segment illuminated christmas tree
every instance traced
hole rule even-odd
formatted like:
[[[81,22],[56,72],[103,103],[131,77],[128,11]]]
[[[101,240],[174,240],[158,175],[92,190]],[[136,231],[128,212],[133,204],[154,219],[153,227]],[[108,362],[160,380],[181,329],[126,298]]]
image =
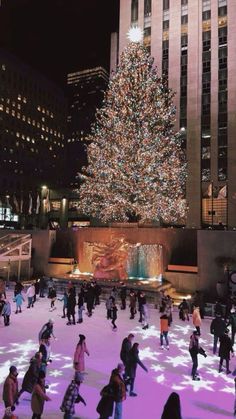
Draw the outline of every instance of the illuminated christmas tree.
[[[186,202],[184,198],[186,175],[186,166],[181,148],[180,136],[174,132],[175,110],[172,100],[174,94],[162,81],[153,65],[153,60],[140,42],[131,42],[122,54],[119,67],[111,79],[104,100],[103,107],[97,111],[96,121],[91,134],[87,139],[89,143],[87,148],[88,160],[88,167],[84,168],[81,176],[82,182],[80,189],[80,210],[85,214],[98,218],[103,221],[127,221],[131,219],[146,221],[161,220],[168,223],[174,223],[183,221],[186,214]]]

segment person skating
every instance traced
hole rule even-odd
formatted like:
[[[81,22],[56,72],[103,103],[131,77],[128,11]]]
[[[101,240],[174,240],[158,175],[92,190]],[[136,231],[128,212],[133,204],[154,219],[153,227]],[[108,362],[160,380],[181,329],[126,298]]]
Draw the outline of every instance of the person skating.
[[[21,293],[22,292],[18,292],[13,299],[13,300],[16,304],[16,309],[15,314],[21,313],[22,311],[22,307],[21,309],[23,301],[25,301]]]
[[[123,363],[125,368],[124,377],[125,381],[128,377],[128,367],[129,353],[132,347],[132,343],[134,338],[134,336],[131,332],[127,337],[123,339],[120,354],[120,358]]]
[[[191,371],[192,378],[194,381],[198,381],[200,380],[200,376],[199,378],[197,370],[198,366],[198,354],[200,354],[204,356],[205,357],[207,356],[205,352],[199,345],[199,335],[197,331],[195,329],[194,331],[190,337],[189,351],[192,359],[192,373]]]
[[[75,313],[76,301],[76,297],[74,288],[71,288],[69,291],[67,306],[67,318],[68,320],[67,325],[71,325],[73,321],[73,325],[75,325]],[[72,316],[72,320],[71,322],[71,318]]]
[[[123,375],[124,371],[125,368],[123,364],[119,363],[117,367],[112,371],[110,379],[110,385],[112,386],[113,390],[113,396],[115,404],[115,406],[114,419],[122,419],[122,405],[123,403],[126,399],[126,388],[125,383],[123,379]]]
[[[102,292],[102,289],[100,285],[95,281],[94,283],[94,287],[95,301],[95,305],[100,305],[100,296]]]
[[[5,326],[9,326],[10,324],[11,306],[11,305],[9,301],[7,300],[5,300],[4,303],[2,310],[2,315],[4,318],[4,324]]]
[[[50,341],[50,337],[42,339],[41,338],[41,343],[39,348],[39,352],[41,352],[42,356],[41,365],[40,370],[44,372],[46,374],[47,365],[52,362],[51,357],[50,359],[51,353],[51,348]]]
[[[88,317],[91,317],[92,315],[92,311],[94,307],[95,295],[95,291],[93,282],[89,283],[91,284],[88,284],[86,296],[87,312]]]
[[[97,406],[96,410],[99,414],[100,415],[99,419],[108,419],[113,415],[114,401],[114,390],[112,385],[108,384],[109,385],[104,386],[101,391],[100,394],[101,398]]]
[[[76,349],[74,355],[73,363],[75,371],[75,375],[77,373],[83,373],[85,370],[85,357],[84,359],[85,352],[89,357],[89,352],[87,347],[86,344],[86,338],[84,335],[80,334],[79,335],[79,341],[76,347]]]
[[[77,323],[82,323],[83,321],[83,311],[85,310],[84,303],[84,292],[82,288],[82,286],[78,295],[78,318]]]
[[[35,288],[35,286],[33,282],[29,287],[26,292],[27,300],[28,298],[28,304],[27,308],[33,307],[34,305]]]
[[[225,322],[220,315],[216,315],[216,316],[212,321],[210,327],[210,333],[214,335],[213,348],[213,354],[216,354],[217,350],[217,343],[221,336],[223,336],[226,328],[226,324]]]
[[[200,310],[198,306],[194,306],[193,311],[192,317],[193,325],[194,325],[199,336],[200,336],[201,332],[200,334],[201,319]]]
[[[138,291],[137,296],[138,304],[139,318],[138,322],[139,321],[141,324],[143,320],[144,311],[143,313],[143,307],[146,303],[146,297],[144,292],[142,291]]]
[[[178,394],[176,392],[172,392],[168,398],[164,407],[161,419],[180,419],[182,418],[181,413],[180,399]]]
[[[39,280],[39,296],[40,298],[44,298],[44,292],[46,285],[46,284],[45,280],[43,276],[41,276]]]
[[[65,393],[60,409],[64,414],[63,419],[72,419],[74,414],[75,414],[75,403],[77,403],[82,402],[86,407],[86,403],[85,401],[82,397],[79,392],[82,379],[81,374],[75,374],[74,378],[69,385]]]
[[[39,337],[39,344],[42,339],[46,339],[52,336],[53,336],[54,340],[56,338],[54,334],[54,321],[53,319],[49,319],[48,322],[43,325],[39,333],[38,339]]]
[[[109,296],[106,301],[105,306],[106,304],[106,311],[107,309],[106,317],[108,320],[112,318],[111,315],[112,305],[113,301],[113,297]]]
[[[40,370],[39,375],[37,381],[34,386],[33,389],[31,401],[31,408],[33,413],[32,418],[33,419],[41,419],[41,416],[43,412],[44,406],[45,401],[51,401],[51,399],[46,395],[45,382],[45,372],[41,371]]]
[[[52,287],[49,287],[48,293],[48,297],[51,301],[50,302],[50,307],[49,311],[52,311],[56,309],[55,305],[56,297],[57,299],[56,288],[55,290],[54,286],[50,286]]]
[[[186,299],[183,299],[178,308],[179,308],[179,318],[184,321],[187,319],[189,322],[189,307],[187,302]]]
[[[142,313],[143,321],[143,325],[142,329],[144,329],[144,330],[149,328],[149,312],[147,303],[146,303],[142,305]]]
[[[234,305],[231,309],[229,316],[229,318],[227,326],[231,325],[231,340],[233,346],[235,342],[236,326],[236,310]]]
[[[219,369],[219,373],[223,371],[223,362],[225,359],[226,363],[226,374],[230,374],[231,372],[229,368],[230,354],[231,351],[233,357],[234,355],[234,353],[232,343],[230,337],[228,336],[229,330],[227,329],[225,329],[225,331],[224,335],[220,337],[219,357],[220,357]]]
[[[68,294],[66,289],[65,289],[62,297],[60,298],[58,298],[58,300],[63,302],[63,315],[60,317],[65,318],[66,318],[66,312],[68,304]]]
[[[132,397],[137,395],[134,391],[134,385],[136,374],[137,365],[141,366],[141,368],[148,372],[148,371],[144,364],[143,364],[139,358],[139,345],[138,343],[134,343],[130,351],[129,350],[128,361],[128,366],[127,371],[128,369],[128,375],[130,379],[130,390],[129,395]]]
[[[18,400],[19,398],[23,392],[27,392],[31,394],[34,386],[37,382],[41,368],[42,360],[42,353],[40,352],[36,352],[34,356],[35,357],[32,357],[30,361],[30,365],[27,371],[24,376],[22,384],[22,387],[18,395]]]
[[[121,306],[121,310],[125,310],[126,308],[126,302],[127,292],[127,288],[125,284],[123,282],[122,285],[120,292]]]
[[[12,365],[9,369],[9,374],[5,380],[3,387],[3,393],[2,398],[4,402],[5,408],[10,407],[14,409],[15,404],[19,403],[18,402],[18,382],[17,375],[18,377],[18,372],[16,367]]]
[[[136,296],[133,290],[131,288],[129,296],[130,302],[130,319],[134,319],[136,311]]]
[[[165,340],[166,345],[165,347],[168,351],[169,349],[169,344],[168,335],[169,325],[168,318],[167,314],[162,314],[160,317],[160,345],[161,349],[164,349],[163,340],[164,338]]]
[[[115,323],[115,322],[117,319],[117,311],[118,311],[115,300],[113,300],[111,310],[111,314],[112,322],[111,322],[113,326],[113,330],[117,329],[117,327]]]

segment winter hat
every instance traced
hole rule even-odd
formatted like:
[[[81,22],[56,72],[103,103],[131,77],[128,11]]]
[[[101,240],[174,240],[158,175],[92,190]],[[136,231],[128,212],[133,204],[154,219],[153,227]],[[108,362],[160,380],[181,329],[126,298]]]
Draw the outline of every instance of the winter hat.
[[[13,374],[17,372],[17,368],[15,366],[11,366],[9,369],[9,371],[12,375]]]
[[[79,337],[81,341],[85,340],[86,338],[83,334],[79,334]]]
[[[48,321],[48,323],[54,324],[54,319],[50,318]]]

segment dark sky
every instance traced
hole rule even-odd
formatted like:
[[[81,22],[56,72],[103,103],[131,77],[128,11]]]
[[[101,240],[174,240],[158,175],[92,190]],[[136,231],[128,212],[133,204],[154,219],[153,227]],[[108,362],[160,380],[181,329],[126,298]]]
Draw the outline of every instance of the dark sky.
[[[98,65],[102,65],[109,69],[110,47],[110,33],[118,28],[119,0],[2,0],[2,5],[0,9],[0,45],[34,67],[61,86],[65,83],[65,76],[67,72]]]

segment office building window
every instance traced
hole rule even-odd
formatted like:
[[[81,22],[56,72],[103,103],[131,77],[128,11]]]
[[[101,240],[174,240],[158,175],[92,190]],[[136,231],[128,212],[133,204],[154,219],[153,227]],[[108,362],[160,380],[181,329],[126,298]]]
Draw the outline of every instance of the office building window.
[[[151,15],[151,0],[145,0],[144,3],[144,17],[150,17]]]
[[[144,36],[143,41],[144,45],[147,49],[150,54],[151,48],[151,27],[147,27],[145,28],[144,29]]]
[[[134,24],[138,22],[138,0],[132,0],[131,7],[131,23]]]

